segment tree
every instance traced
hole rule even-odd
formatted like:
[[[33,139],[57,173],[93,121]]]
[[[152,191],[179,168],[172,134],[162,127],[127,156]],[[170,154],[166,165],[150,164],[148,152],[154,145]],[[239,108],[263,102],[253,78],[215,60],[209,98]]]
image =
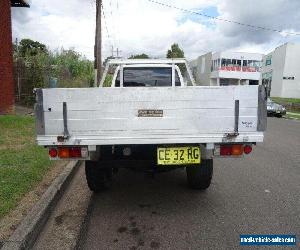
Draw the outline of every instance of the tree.
[[[131,59],[149,59],[150,58],[147,54],[143,53],[141,54],[132,55],[128,58]]]
[[[167,58],[184,58],[184,52],[179,46],[177,43],[175,43],[171,45],[171,50],[170,48],[167,52]]]
[[[38,54],[39,53],[43,53],[47,54],[48,52],[46,45],[43,44],[39,42],[31,40],[32,39],[22,39],[18,47],[19,51],[19,56],[23,57],[28,56],[34,56]]]
[[[167,58],[184,58],[184,52],[179,46],[177,43],[175,43],[171,45],[171,50],[170,48],[167,52]],[[186,70],[186,69],[185,65],[181,64],[178,64],[180,65],[176,65],[180,68],[182,74],[184,74]]]

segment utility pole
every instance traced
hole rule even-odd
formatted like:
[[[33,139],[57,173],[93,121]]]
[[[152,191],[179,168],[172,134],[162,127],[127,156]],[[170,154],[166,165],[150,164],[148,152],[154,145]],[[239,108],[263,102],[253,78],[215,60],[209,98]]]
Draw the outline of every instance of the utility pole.
[[[117,48],[117,58],[121,57],[120,56],[119,53],[120,55],[122,51],[118,49],[120,48]]]
[[[114,58],[114,46],[112,44],[111,49],[111,54],[112,52],[111,57]]]
[[[19,49],[18,38],[16,38],[16,42],[17,58],[16,62],[17,70],[17,80],[18,96],[18,101],[20,101],[21,97],[21,93],[20,78],[20,72],[19,57]]]
[[[102,59],[101,61],[102,54],[102,50],[101,52],[102,47],[102,43],[101,24],[101,12],[102,0],[96,0],[96,24],[95,43],[95,48],[94,52],[95,62],[95,71],[96,75],[95,77],[95,81],[94,85],[97,86],[101,83],[100,82],[102,74]]]
[[[113,59],[114,57],[114,53],[116,53],[116,58],[120,58],[120,55],[122,51],[121,50],[120,51],[118,47],[115,51],[114,48],[115,47],[111,46],[112,50],[111,53],[112,51],[112,55],[111,55]]]

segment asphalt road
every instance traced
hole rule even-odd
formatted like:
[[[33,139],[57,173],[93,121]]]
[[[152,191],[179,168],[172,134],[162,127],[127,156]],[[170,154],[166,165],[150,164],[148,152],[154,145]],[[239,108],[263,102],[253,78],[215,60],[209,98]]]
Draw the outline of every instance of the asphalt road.
[[[86,231],[83,236],[82,249],[239,249],[239,234],[296,234],[299,245],[300,235],[300,121],[269,118],[265,142],[256,146],[253,153],[245,158],[237,159],[214,159],[214,175],[211,187],[204,192],[187,189],[185,171],[180,170],[158,175],[154,179],[148,178],[140,174],[124,170],[119,172],[115,179],[115,183],[111,191],[92,196],[92,207]]]

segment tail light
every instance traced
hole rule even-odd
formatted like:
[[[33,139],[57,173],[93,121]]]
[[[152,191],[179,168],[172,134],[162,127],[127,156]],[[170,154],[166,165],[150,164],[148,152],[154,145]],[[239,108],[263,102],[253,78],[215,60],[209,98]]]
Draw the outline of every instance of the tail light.
[[[224,156],[229,155],[231,155],[232,149],[230,145],[221,145],[220,148],[220,155]]]
[[[232,145],[232,155],[242,155],[243,153],[243,145],[237,144],[236,145]]]
[[[58,157],[63,159],[72,158],[84,158],[88,157],[88,149],[85,147],[60,147],[56,148],[50,148],[49,151],[49,156],[52,158],[56,158],[58,155]]]
[[[250,154],[252,151],[252,146],[250,145],[245,145],[244,148],[244,153],[246,154]]]
[[[233,155],[234,156],[238,156],[243,154],[243,145],[241,144],[233,144],[231,145],[220,145],[220,155],[223,156],[229,156]]]
[[[53,158],[57,157],[58,153],[56,148],[50,148],[49,151],[49,155],[52,159]]]
[[[69,149],[70,157],[75,158],[80,158],[81,156],[81,148],[79,147],[74,147]]]
[[[59,158],[69,158],[70,156],[70,152],[69,148],[59,148],[58,150],[58,154]]]

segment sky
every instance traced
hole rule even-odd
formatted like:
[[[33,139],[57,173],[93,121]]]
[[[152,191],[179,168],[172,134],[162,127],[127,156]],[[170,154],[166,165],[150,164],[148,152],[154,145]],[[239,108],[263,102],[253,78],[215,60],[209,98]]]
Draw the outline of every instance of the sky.
[[[103,42],[103,57],[112,56],[112,47],[121,51],[120,56],[127,57],[134,54],[146,53],[152,57],[163,58],[173,42],[177,43],[184,51],[187,58],[191,60],[207,52],[227,50],[248,52],[267,53],[286,42],[300,42],[300,1],[296,0],[172,0],[154,0],[171,5],[218,18],[284,31],[280,33],[267,31],[256,28],[251,28],[209,18],[156,4],[148,0],[103,0],[103,9],[104,15],[102,20]],[[30,8],[12,8],[13,40],[17,39],[29,38],[46,44],[51,50],[72,48],[92,60],[94,56],[95,12],[95,0],[28,0],[31,6]],[[287,34],[287,32],[299,34],[295,35]]]

